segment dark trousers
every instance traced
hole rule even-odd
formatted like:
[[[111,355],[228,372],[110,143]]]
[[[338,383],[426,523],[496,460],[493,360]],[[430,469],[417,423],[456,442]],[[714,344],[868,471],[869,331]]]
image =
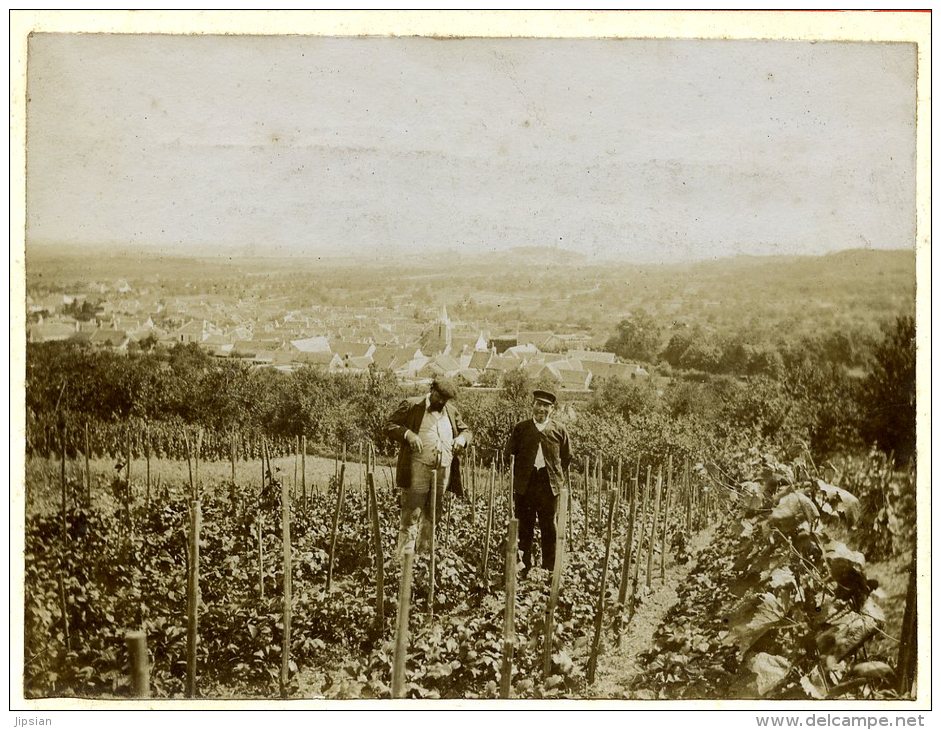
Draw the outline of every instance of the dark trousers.
[[[519,521],[519,548],[523,554],[523,561],[527,572],[532,566],[532,546],[536,523],[538,519],[541,539],[542,567],[550,570],[554,569],[555,559],[556,535],[555,521],[557,498],[552,492],[546,468],[532,471],[526,491],[514,494],[514,504],[515,514]]]

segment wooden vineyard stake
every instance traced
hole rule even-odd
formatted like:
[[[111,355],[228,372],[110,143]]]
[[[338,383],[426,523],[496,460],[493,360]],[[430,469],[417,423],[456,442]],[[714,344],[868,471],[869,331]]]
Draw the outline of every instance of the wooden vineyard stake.
[[[608,502],[608,512],[605,542],[605,553],[602,566],[597,604],[595,614],[594,633],[587,672],[587,680],[589,685],[594,683],[600,647],[604,613],[607,576],[610,559],[614,517],[618,501],[616,492],[610,492]]]
[[[196,659],[198,636],[199,580],[199,538],[201,526],[201,505],[199,500],[195,499],[190,503],[189,570],[187,588],[188,617],[187,624],[187,663],[186,694],[187,698],[195,698],[197,691]]]
[[[299,487],[298,478],[300,443],[300,437],[297,435],[294,445],[294,475],[292,485],[293,489],[296,493]]]
[[[281,656],[282,660],[280,676],[280,690],[282,698],[288,697],[290,670],[292,601],[292,577],[293,569],[291,535],[291,494],[286,480],[281,480],[283,571],[283,628]]]
[[[237,457],[236,448],[236,441],[234,431],[230,435],[230,450],[229,448],[230,456],[231,478],[232,483],[236,484],[236,461]]]
[[[622,480],[622,460],[619,456],[617,463],[617,467],[616,486],[618,492],[621,499],[626,499],[626,494],[624,490],[624,486]]]
[[[193,472],[191,443],[186,429],[184,425],[183,432],[186,455],[190,488],[190,495],[191,499],[195,499],[195,484]]]
[[[654,509],[648,543],[647,564],[645,578],[645,586],[649,590],[652,584],[653,566],[654,551],[658,529],[658,524],[663,481],[662,466],[658,466],[658,472],[656,486]]]
[[[302,503],[305,510],[306,510],[308,502],[306,475],[306,435],[301,435],[301,453],[300,458],[301,462],[301,485]]]
[[[146,426],[144,436],[144,449],[146,476],[145,485],[145,507],[149,512],[151,497],[151,443],[149,426]]]
[[[446,508],[445,521],[443,533],[443,543],[446,547],[449,543],[452,531],[451,516],[452,505],[455,499],[446,491],[443,494],[443,498],[446,503]]]
[[[565,492],[567,496],[566,519],[567,540],[568,544],[572,544],[573,536],[572,500],[572,492],[571,465],[569,465],[567,469],[566,478],[566,487]]]
[[[262,448],[259,446],[259,456],[261,463],[261,484],[259,494],[259,498],[263,497],[265,489],[266,479],[265,461]]]
[[[628,607],[627,619],[628,623],[633,617],[636,605],[636,595],[639,582],[639,574],[641,559],[643,553],[649,498],[651,483],[651,465],[647,466],[646,482],[643,492],[643,497],[637,517],[637,525],[639,529],[636,556],[634,563]]]
[[[472,524],[476,525],[476,510],[477,492],[476,488],[477,484],[477,465],[475,451],[472,446],[470,454],[470,500]]]
[[[66,472],[66,467],[67,453],[66,449],[67,433],[67,428],[63,420],[60,424],[60,445],[61,457],[60,466],[61,514],[61,527],[63,559],[68,542],[68,502]]]
[[[382,543],[379,518],[379,511],[373,471],[368,471],[367,476],[367,497],[372,506],[371,513],[371,522],[373,546],[376,563],[376,583],[377,597],[376,608],[377,628],[381,628],[384,624],[384,557],[382,549]]]
[[[595,463],[594,472],[595,495],[596,503],[596,512],[598,516],[598,530],[602,529],[603,521],[603,514],[602,509],[603,505],[602,498],[602,481],[601,458],[599,454]]]
[[[429,569],[428,602],[428,614],[429,618],[434,616],[435,585],[436,573],[437,511],[438,511],[437,494],[437,484],[438,468],[432,469],[432,479],[429,497],[430,505],[430,546]]]
[[[84,424],[84,438],[83,447],[85,467],[85,479],[86,497],[90,505],[91,495],[91,482],[90,459],[88,425],[87,421]]]
[[[70,625],[68,615],[68,605],[65,588],[64,579],[65,562],[63,554],[62,566],[58,572],[58,582],[60,606],[62,621],[64,644],[67,652],[71,652],[71,648]]]
[[[405,697],[405,665],[408,646],[409,628],[409,617],[411,598],[415,548],[413,544],[405,544],[403,566],[400,582],[396,623],[396,633],[394,649],[392,680],[392,698],[397,699]]]
[[[554,624],[555,612],[558,601],[561,584],[561,578],[565,559],[566,537],[565,525],[567,521],[569,490],[563,487],[559,496],[559,510],[557,514],[557,521],[559,525],[556,535],[556,553],[545,616],[544,623],[545,628],[543,654],[543,676],[549,678],[551,670],[552,642],[554,632]]]
[[[582,537],[582,541],[583,547],[587,545],[590,528],[590,512],[589,489],[589,459],[586,454],[584,469],[583,492],[583,497],[582,504],[584,516],[584,531]]]
[[[514,481],[515,455],[511,455],[509,468],[507,497],[508,511],[508,515],[511,520],[515,518],[514,491]]]
[[[515,610],[517,586],[518,534],[519,521],[515,518],[509,519],[507,540],[505,578],[505,611],[502,665],[500,683],[500,699],[506,699],[510,697],[515,645]]]
[[[133,696],[139,698],[147,698],[151,697],[150,682],[150,674],[145,631],[126,631],[125,638],[125,643],[128,648],[131,672],[131,686]]]
[[[204,435],[203,427],[200,427],[197,432],[195,456],[195,479],[196,497],[198,500],[201,496],[199,473],[200,456],[202,451]]]
[[[917,590],[916,555],[914,550],[909,571],[909,576],[896,665],[897,692],[904,697],[909,696],[912,692],[917,672],[917,648],[918,644],[917,627]]]
[[[262,511],[259,509],[256,526],[257,540],[258,565],[259,573],[259,599],[264,600],[264,556],[263,541],[262,518]]]
[[[672,454],[668,458],[668,463],[667,478],[663,500],[664,502],[664,510],[663,525],[661,541],[660,562],[660,577],[661,581],[665,581],[665,560],[668,528],[670,509],[670,499],[672,495],[673,465],[673,459]]]
[[[489,592],[489,556],[494,518],[494,499],[495,481],[494,468],[491,464],[491,472],[489,481],[489,485],[487,509],[487,524],[485,537],[480,575],[480,582],[481,590],[485,592]]]
[[[639,487],[636,474],[631,480],[630,497],[630,505],[628,529],[624,544],[624,549],[618,596],[617,619],[615,623],[615,632],[619,647],[622,641],[622,632],[624,625],[624,615],[628,589],[630,582],[635,525],[637,520],[637,507]]]
[[[125,494],[125,508],[130,517],[130,504],[132,495],[131,480],[132,453],[131,444],[131,435],[129,427],[125,433],[126,474],[126,482],[127,486]]]
[[[326,589],[329,593],[332,585],[336,546],[341,515],[345,497],[345,477],[346,465],[345,458],[340,467],[337,501],[333,524],[328,564],[328,569],[326,585]]]
[[[692,503],[690,487],[689,472],[689,459],[686,457],[684,468],[684,474],[683,478],[684,484],[683,492],[684,492],[686,515],[686,529],[687,535],[691,535],[692,529]]]

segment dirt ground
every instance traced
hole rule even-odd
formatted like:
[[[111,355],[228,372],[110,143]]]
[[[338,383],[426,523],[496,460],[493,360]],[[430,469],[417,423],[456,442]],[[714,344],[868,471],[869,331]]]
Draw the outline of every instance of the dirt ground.
[[[596,680],[589,696],[595,699],[642,699],[628,695],[627,688],[639,668],[636,663],[637,656],[652,646],[654,634],[669,610],[677,602],[677,588],[686,578],[697,559],[697,553],[712,540],[712,529],[701,532],[693,538],[691,558],[684,564],[677,564],[668,560],[665,566],[665,576],[663,580],[659,580],[659,573],[655,571],[650,592],[644,598],[623,634],[620,646],[615,646],[612,638],[605,651],[599,658]]]

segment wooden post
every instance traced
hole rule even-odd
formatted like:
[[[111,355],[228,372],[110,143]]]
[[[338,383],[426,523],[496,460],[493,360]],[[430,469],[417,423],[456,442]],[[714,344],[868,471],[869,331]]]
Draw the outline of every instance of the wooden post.
[[[195,455],[195,480],[196,498],[201,499],[201,492],[199,474],[200,455],[201,455],[203,445],[204,431],[202,427],[198,427],[197,433]]]
[[[437,475],[438,471],[435,467],[432,472],[432,479],[429,497],[430,507],[430,546],[429,569],[428,602],[428,614],[429,618],[434,616],[435,583],[436,575],[437,509]]]
[[[673,466],[673,458],[671,453],[668,458],[668,462],[667,479],[663,499],[664,504],[663,513],[663,525],[661,542],[660,563],[660,577],[661,581],[665,581],[665,560],[668,528],[670,509],[669,509],[672,492]]]
[[[559,497],[559,510],[557,514],[556,553],[555,562],[550,587],[550,594],[547,604],[544,622],[545,630],[543,656],[543,673],[546,678],[550,675],[551,668],[552,642],[554,631],[554,616],[558,600],[561,584],[561,578],[565,559],[566,539],[565,525],[568,521],[568,507],[569,489],[566,487],[561,490]]]
[[[652,582],[654,549],[656,541],[663,481],[662,466],[658,466],[658,471],[655,496],[655,503],[648,545],[647,564],[646,568],[645,583],[647,590],[651,588]]]
[[[68,543],[68,501],[66,473],[66,466],[67,452],[66,448],[67,428],[64,419],[60,424],[60,449],[61,453],[60,470],[61,508],[61,526],[63,557]]]
[[[68,615],[68,606],[63,575],[65,568],[64,553],[63,555],[62,566],[58,572],[58,582],[60,606],[63,628],[63,632],[64,644],[67,652],[71,652],[71,648],[70,625]]]
[[[903,617],[896,666],[896,691],[904,697],[911,695],[917,673],[917,648],[918,644],[917,627],[917,598],[916,555],[913,549],[908,582],[906,600]]]
[[[190,508],[189,571],[187,591],[188,607],[187,640],[187,663],[186,696],[193,699],[197,692],[196,660],[198,636],[199,580],[199,539],[201,524],[201,507],[199,499],[190,502]]]
[[[234,485],[236,482],[236,445],[235,434],[234,431],[230,434],[230,456],[231,476],[231,480]]]
[[[129,653],[131,673],[131,684],[133,696],[139,698],[147,698],[151,697],[149,664],[146,643],[146,632],[138,630],[125,632],[125,642]]]
[[[686,524],[687,534],[691,536],[692,530],[692,498],[690,481],[689,476],[689,458],[687,457],[685,461],[684,478],[684,490],[686,510]]]
[[[193,472],[192,455],[190,439],[185,426],[183,428],[184,440],[188,470],[190,489],[190,495],[191,499],[195,499],[196,494],[194,477]]]
[[[84,424],[84,441],[83,446],[85,466],[85,479],[86,497],[90,505],[91,495],[91,484],[90,461],[88,426],[87,420]]]
[[[637,518],[637,507],[639,486],[637,476],[631,478],[630,508],[628,529],[624,545],[624,551],[618,597],[618,611],[615,629],[617,639],[620,647],[622,636],[622,631],[624,624],[624,614],[628,588],[630,583],[633,547],[633,540]]]
[[[294,443],[294,475],[292,485],[293,489],[296,493],[299,487],[298,478],[299,459],[300,457],[300,437],[296,436]]]
[[[481,568],[480,582],[483,592],[489,592],[489,555],[494,517],[494,499],[495,481],[494,468],[492,464],[489,485],[487,511],[487,523]]]
[[[651,486],[651,468],[649,464],[647,467],[646,484],[643,490],[643,498],[641,503],[637,521],[639,529],[636,556],[634,564],[630,595],[628,605],[628,610],[627,621],[631,620],[634,614],[636,603],[636,594],[639,581],[639,574],[641,559],[643,553],[650,488]]]
[[[505,613],[503,647],[503,656],[500,687],[500,699],[506,699],[510,697],[515,644],[516,571],[518,556],[518,522],[516,518],[509,519],[506,554],[505,583]]]
[[[301,435],[301,484],[302,500],[304,508],[306,509],[308,501],[306,478],[306,435]]]
[[[292,575],[293,569],[291,535],[291,494],[285,479],[281,479],[282,534],[283,560],[283,631],[281,656],[282,660],[280,678],[280,688],[282,698],[286,698],[288,693],[290,673],[291,633],[292,605]]]
[[[146,475],[145,488],[145,507],[149,512],[151,496],[151,454],[150,433],[149,426],[146,426],[144,434],[144,448]]]
[[[606,585],[611,549],[614,516],[617,505],[617,496],[616,492],[609,493],[605,553],[602,566],[597,604],[596,605],[594,632],[587,673],[587,680],[589,685],[594,683],[602,631],[605,602]]]
[[[603,524],[603,476],[601,455],[598,453],[594,469],[594,478],[596,494],[596,512],[598,516],[598,527],[601,531]]]
[[[370,470],[367,474],[367,482],[368,500],[372,504],[371,519],[373,545],[376,563],[376,580],[377,600],[376,607],[377,629],[381,629],[384,624],[384,557],[382,547],[377,496],[374,480],[374,473]]]
[[[394,650],[392,680],[392,698],[401,698],[405,697],[405,664],[408,646],[409,624],[409,615],[411,599],[414,558],[414,545],[407,544],[404,549],[404,559],[400,585],[396,623],[396,634]]]
[[[566,538],[568,544],[573,544],[573,529],[572,506],[573,483],[571,477],[571,465],[569,464],[566,473],[566,492],[567,496],[566,515],[566,527],[567,533]]]
[[[476,489],[477,481],[477,465],[475,451],[474,447],[471,447],[469,458],[470,470],[470,501],[472,524],[476,525],[476,509],[477,493]]]
[[[454,500],[454,496],[445,491],[442,497],[446,503],[445,520],[443,531],[443,544],[448,547],[449,544],[452,530],[451,519],[451,511]]]
[[[345,495],[345,470],[346,465],[345,458],[340,468],[337,501],[335,513],[329,554],[328,569],[326,585],[326,590],[330,591],[332,585],[334,562],[335,564],[335,553],[339,526]]]
[[[266,468],[263,448],[259,447],[259,454],[261,462],[261,486],[259,494],[259,498],[263,497],[265,489],[266,481]],[[260,445],[264,440],[263,435],[260,439]]]
[[[583,494],[584,530],[583,535],[583,546],[587,545],[590,528],[590,506],[589,483],[589,458],[586,454],[584,469]]]
[[[262,518],[262,512],[260,508],[257,517],[257,523],[256,527],[257,537],[258,566],[259,570],[259,599],[264,601],[264,556],[263,541]]]
[[[618,492],[621,499],[626,499],[626,494],[624,490],[624,486],[622,480],[622,460],[619,456],[617,463],[617,468],[616,487]]]
[[[130,428],[129,426],[125,433],[126,472],[127,485],[125,506],[128,512],[130,516],[130,506],[132,494],[131,481],[132,452],[131,445],[131,439]]]
[[[515,455],[511,455],[510,460],[508,480],[507,500],[508,504],[508,515],[511,520],[515,518],[514,491],[514,479],[515,475],[514,471],[515,465]]]

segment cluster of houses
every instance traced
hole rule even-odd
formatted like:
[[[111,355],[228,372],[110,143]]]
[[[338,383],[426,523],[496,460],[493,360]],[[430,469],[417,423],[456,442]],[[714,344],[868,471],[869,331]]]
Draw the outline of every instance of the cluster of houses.
[[[465,386],[499,387],[505,374],[522,369],[530,378],[551,382],[559,389],[577,392],[589,391],[593,379],[616,377],[628,380],[648,377],[648,372],[636,363],[620,362],[614,354],[598,349],[604,345],[588,334],[560,334],[549,331],[520,331],[492,336],[486,327],[453,322],[443,306],[432,323],[421,323],[411,314],[385,307],[313,307],[285,314],[276,300],[207,303],[202,297],[180,298],[170,302],[150,302],[134,298],[129,286],[121,290],[120,305],[98,302],[91,317],[82,295],[59,295],[27,300],[29,341],[75,340],[121,352],[136,348],[194,343],[214,357],[236,359],[258,367],[273,367],[288,372],[307,365],[333,373],[366,373],[372,369],[390,371],[403,382],[425,382],[437,376],[450,376]]]

